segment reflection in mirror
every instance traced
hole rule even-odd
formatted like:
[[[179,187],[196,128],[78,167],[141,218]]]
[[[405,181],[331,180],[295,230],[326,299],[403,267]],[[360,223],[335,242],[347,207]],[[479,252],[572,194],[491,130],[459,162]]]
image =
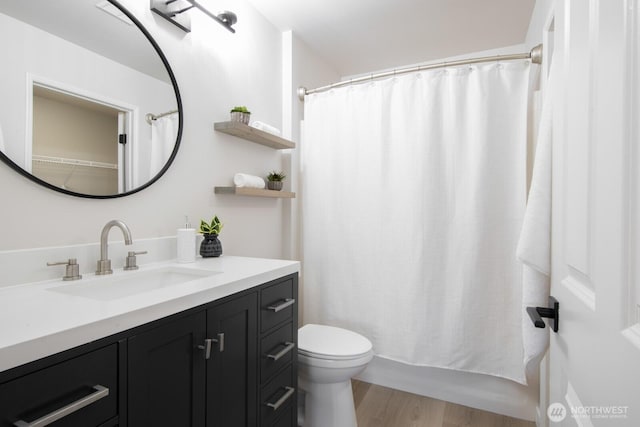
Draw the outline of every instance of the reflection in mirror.
[[[120,174],[125,179],[124,169],[119,158],[119,146],[113,142],[118,139],[120,116],[127,113],[104,105],[38,86],[33,86],[33,97],[32,174],[37,177],[58,187],[80,193],[96,195],[117,193],[120,187],[118,182]]]
[[[90,197],[117,197],[146,187],[163,173],[175,156],[181,132],[180,98],[175,81],[166,61],[155,45],[131,19],[110,1],[64,0],[1,0],[0,5],[0,37],[15,42],[2,44],[2,56],[13,60],[0,69],[0,149],[6,162],[20,172],[58,191]]]

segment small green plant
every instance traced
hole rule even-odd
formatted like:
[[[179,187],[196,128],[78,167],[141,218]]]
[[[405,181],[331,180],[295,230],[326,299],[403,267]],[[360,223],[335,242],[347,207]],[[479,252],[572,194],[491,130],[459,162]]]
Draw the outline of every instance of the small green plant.
[[[233,112],[237,112],[251,114],[249,110],[248,110],[246,106],[236,106],[230,111]]]
[[[286,176],[281,170],[280,172],[272,171],[272,172],[268,174],[267,179],[268,181],[277,182],[282,182],[286,177]]]
[[[207,222],[201,219],[199,230],[200,233],[205,234],[214,234],[219,235],[224,225],[216,215],[211,221],[211,223],[207,223]]]

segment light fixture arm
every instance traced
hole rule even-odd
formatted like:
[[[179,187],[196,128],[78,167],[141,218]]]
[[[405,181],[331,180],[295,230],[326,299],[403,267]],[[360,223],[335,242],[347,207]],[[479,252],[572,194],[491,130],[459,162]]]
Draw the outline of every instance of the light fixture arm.
[[[180,0],[151,0],[151,10],[162,17],[186,32],[191,32],[190,19],[188,15],[181,15],[187,11],[196,8],[217,22],[231,32],[235,34],[235,29],[231,27],[237,22],[237,17],[235,13],[228,11],[224,11],[216,15],[210,12],[195,0],[185,0],[189,5],[179,9],[173,8],[172,4],[176,3]]]
[[[192,5],[192,7],[195,7],[230,31],[230,32],[235,33],[235,31],[232,27],[237,21],[237,16],[233,12],[225,11],[217,15],[213,14],[206,9],[195,0],[188,0]]]

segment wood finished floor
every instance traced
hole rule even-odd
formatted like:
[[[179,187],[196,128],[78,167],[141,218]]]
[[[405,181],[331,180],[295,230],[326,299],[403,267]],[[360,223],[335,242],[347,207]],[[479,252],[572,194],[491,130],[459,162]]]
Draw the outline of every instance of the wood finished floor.
[[[352,384],[357,418],[359,427],[535,427],[535,423],[517,419],[413,394],[359,381],[353,380]]]

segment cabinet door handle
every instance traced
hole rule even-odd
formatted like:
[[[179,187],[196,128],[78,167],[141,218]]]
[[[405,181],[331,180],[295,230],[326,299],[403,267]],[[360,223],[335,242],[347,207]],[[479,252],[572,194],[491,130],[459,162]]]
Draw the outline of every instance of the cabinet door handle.
[[[210,359],[211,349],[212,343],[218,340],[212,339],[205,339],[204,343],[206,344],[202,345],[198,345],[197,348],[201,350],[204,350],[204,359],[206,360]]]
[[[295,348],[296,344],[291,342],[285,342],[286,347],[276,354],[275,355],[271,354],[267,354],[266,357],[270,359],[273,359],[273,361],[277,361],[294,348]]]
[[[287,392],[274,403],[266,403],[266,406],[271,407],[274,411],[276,410],[281,406],[294,394],[295,390],[295,388],[286,386],[284,388]]]
[[[284,302],[278,305],[274,306],[268,306],[267,309],[274,312],[278,312],[294,304],[295,304],[295,299],[289,298],[288,298],[284,300]]]
[[[225,347],[225,334],[223,333],[218,333],[218,340],[215,340],[218,342],[219,346],[219,352],[223,352]]]
[[[81,409],[109,395],[109,389],[100,385],[95,385],[93,388],[94,392],[61,408],[54,411],[30,423],[22,420],[17,421],[13,425],[16,427],[44,427]]]

